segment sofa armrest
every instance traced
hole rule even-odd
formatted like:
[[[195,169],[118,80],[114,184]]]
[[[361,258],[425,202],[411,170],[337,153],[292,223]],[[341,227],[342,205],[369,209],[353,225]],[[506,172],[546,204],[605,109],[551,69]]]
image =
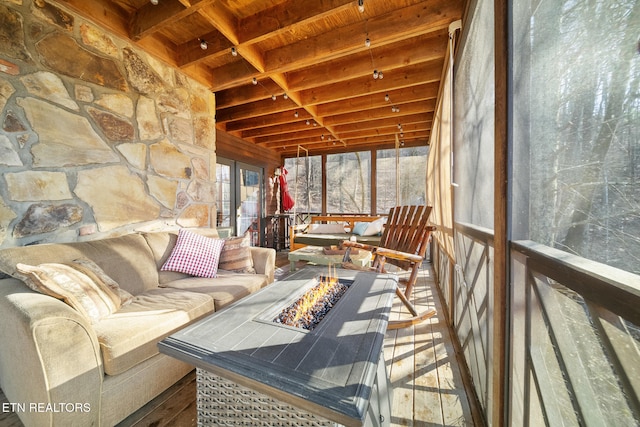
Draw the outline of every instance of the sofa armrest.
[[[275,278],[275,265],[276,253],[275,249],[270,248],[256,247],[251,247],[251,252],[255,270],[256,270],[256,273],[261,274],[268,276],[268,283],[272,283]]]
[[[103,372],[99,343],[89,321],[62,301],[30,290],[17,279],[2,279],[0,283],[0,379],[0,386],[25,425],[98,425],[100,416],[100,397],[102,388]],[[73,404],[73,411],[70,406],[61,407],[67,404]]]

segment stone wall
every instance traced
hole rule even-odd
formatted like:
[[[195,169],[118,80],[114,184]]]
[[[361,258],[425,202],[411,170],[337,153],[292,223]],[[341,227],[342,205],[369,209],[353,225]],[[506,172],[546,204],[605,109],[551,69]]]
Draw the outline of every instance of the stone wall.
[[[215,225],[215,98],[205,87],[164,64],[125,41],[107,33],[58,5],[42,0],[0,0],[0,229],[0,247],[19,246],[35,243],[86,240],[127,233],[137,229],[152,229],[181,226],[204,227]]]

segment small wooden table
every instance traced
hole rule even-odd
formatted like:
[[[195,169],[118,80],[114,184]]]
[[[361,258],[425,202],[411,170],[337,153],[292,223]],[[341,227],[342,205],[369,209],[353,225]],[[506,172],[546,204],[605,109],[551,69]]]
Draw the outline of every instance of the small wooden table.
[[[198,367],[198,424],[217,423],[252,425],[332,425],[336,423],[350,427],[368,426],[373,427],[388,426],[390,422],[390,387],[382,354],[385,332],[397,282],[395,275],[347,270],[338,270],[339,277],[352,283],[347,291],[316,328],[310,331],[283,325],[273,321],[283,308],[289,305],[315,284],[310,280],[325,272],[325,267],[306,267],[285,279],[275,283],[171,335],[159,343],[160,351]]]
[[[339,266],[342,262],[343,258],[343,254],[339,255],[328,255],[323,252],[323,247],[313,246],[308,246],[292,251],[288,255],[288,259],[290,262],[290,271],[296,271],[296,261],[306,261],[314,264],[323,265],[335,265]],[[353,264],[364,267],[370,266],[372,256],[371,252],[364,250],[359,250],[357,254],[352,252],[350,256]]]

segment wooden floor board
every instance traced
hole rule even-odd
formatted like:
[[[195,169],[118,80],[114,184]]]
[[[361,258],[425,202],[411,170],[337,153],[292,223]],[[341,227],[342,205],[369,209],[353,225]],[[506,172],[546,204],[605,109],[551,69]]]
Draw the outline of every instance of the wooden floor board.
[[[404,426],[473,426],[471,412],[448,328],[441,313],[445,310],[440,303],[429,264],[425,263],[412,296],[412,301],[419,311],[434,307],[439,311],[437,315],[417,325],[387,332],[384,345],[384,355],[393,390],[391,427]],[[158,397],[122,422],[119,427],[165,426],[192,427],[197,425],[196,391],[195,376],[192,372]],[[9,412],[0,413],[0,427],[22,427],[17,415]],[[397,297],[391,315],[391,320],[409,316]],[[279,254],[278,262],[279,270],[277,276],[287,275],[288,265],[285,254]],[[0,389],[0,405],[7,401]]]

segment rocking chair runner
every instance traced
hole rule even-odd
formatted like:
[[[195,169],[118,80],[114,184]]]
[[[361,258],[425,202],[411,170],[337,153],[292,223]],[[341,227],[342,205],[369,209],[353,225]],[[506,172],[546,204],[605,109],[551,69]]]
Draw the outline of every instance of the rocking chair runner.
[[[381,238],[379,247],[350,241],[344,241],[343,245],[346,249],[342,264],[344,268],[360,269],[350,262],[349,255],[351,248],[359,248],[372,252],[373,260],[371,269],[378,272],[384,272],[386,261],[404,270],[410,271],[409,278],[404,281],[406,286],[404,292],[397,287],[396,294],[411,313],[412,317],[408,319],[389,322],[388,329],[396,329],[410,326],[425,320],[435,315],[436,311],[431,309],[419,314],[409,299],[417,278],[418,270],[425,256],[430,235],[430,233],[436,228],[427,224],[432,207],[423,205],[417,206],[397,206],[391,209]]]

